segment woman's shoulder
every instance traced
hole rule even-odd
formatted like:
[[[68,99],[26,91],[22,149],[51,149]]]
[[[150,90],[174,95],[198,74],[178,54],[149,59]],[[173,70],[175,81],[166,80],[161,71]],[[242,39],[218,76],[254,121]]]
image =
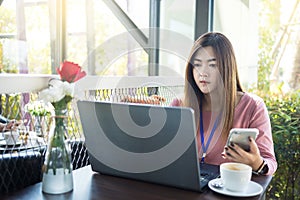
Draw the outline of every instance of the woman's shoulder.
[[[258,127],[262,126],[263,123],[268,123],[268,114],[266,105],[263,100],[262,98],[255,94],[248,93],[244,93],[238,105],[236,106],[235,111],[235,115],[238,122],[239,123],[244,123],[243,126],[246,127]]]
[[[244,109],[248,107],[256,107],[265,106],[264,100],[262,98],[255,94],[251,93],[249,93],[245,92],[241,98],[240,101],[237,106],[236,109]]]
[[[249,103],[258,105],[265,102],[264,101],[260,96],[259,96],[255,94],[251,93],[249,93],[245,92],[241,99],[241,103]]]

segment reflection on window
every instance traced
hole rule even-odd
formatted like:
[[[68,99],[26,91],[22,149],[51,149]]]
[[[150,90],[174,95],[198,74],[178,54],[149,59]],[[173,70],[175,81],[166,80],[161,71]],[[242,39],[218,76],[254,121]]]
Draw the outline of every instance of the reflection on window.
[[[127,35],[127,31],[102,0],[66,0],[64,6],[54,4],[56,1],[31,0],[17,1],[4,0],[0,8],[0,72],[13,73],[48,74],[55,73],[55,69],[62,60],[68,60],[82,65],[89,74],[132,75],[140,74],[147,75],[147,54],[142,48],[138,47],[132,50],[131,46],[136,44],[131,44],[132,39],[126,39]],[[141,1],[134,0],[119,1],[120,5],[138,26],[147,27],[149,20],[149,2],[144,0],[144,6],[138,8],[136,6],[141,4]],[[110,57],[108,50],[117,52],[119,46],[126,46],[128,50],[120,52],[120,55],[114,55]],[[138,17],[142,11],[145,17]],[[59,22],[66,26],[60,27]],[[120,37],[125,40],[119,42]]]

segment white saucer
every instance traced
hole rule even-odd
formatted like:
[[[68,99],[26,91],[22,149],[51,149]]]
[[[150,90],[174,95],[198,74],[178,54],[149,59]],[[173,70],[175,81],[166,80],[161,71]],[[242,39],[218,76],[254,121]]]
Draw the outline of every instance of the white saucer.
[[[208,185],[210,189],[218,193],[230,196],[239,197],[249,197],[259,195],[263,190],[262,186],[261,185],[257,183],[252,181],[250,182],[246,191],[242,192],[235,192],[228,190],[224,188],[217,188],[212,185],[214,184],[212,183],[221,181],[220,178],[216,178],[218,179],[214,179],[209,182]]]

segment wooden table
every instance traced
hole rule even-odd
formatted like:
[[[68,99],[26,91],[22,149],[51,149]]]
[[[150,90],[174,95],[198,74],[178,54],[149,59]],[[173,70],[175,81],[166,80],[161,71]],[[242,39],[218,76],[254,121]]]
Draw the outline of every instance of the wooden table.
[[[132,180],[99,174],[92,171],[90,165],[82,168],[78,169],[73,172],[74,184],[74,188],[72,192],[59,195],[54,195],[44,194],[41,190],[42,184],[40,183],[33,185],[16,192],[4,196],[0,196],[0,199],[5,200],[23,199],[30,200],[28,199],[64,200],[73,199],[71,200],[102,199],[115,200],[120,199],[124,200],[128,199],[133,200],[141,199],[145,200],[162,199],[160,200],[171,199],[192,199],[194,200],[199,199],[203,200],[207,199],[211,200],[220,199],[234,199],[233,197],[225,196],[214,192],[209,189],[202,193],[190,191],[164,186]],[[254,174],[252,180],[262,185],[264,190],[262,194],[258,196],[243,198],[244,199],[262,199],[269,184],[272,178],[271,176],[256,176]]]

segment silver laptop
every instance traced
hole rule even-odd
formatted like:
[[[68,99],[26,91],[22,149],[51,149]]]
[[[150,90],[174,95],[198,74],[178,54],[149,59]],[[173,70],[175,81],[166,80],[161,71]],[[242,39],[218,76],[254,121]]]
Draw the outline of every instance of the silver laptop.
[[[207,185],[210,180],[219,177],[219,167],[214,165],[200,164],[197,153],[196,130],[193,110],[188,108],[176,107],[168,107],[140,104],[120,103],[85,101],[78,101],[78,107],[83,130],[85,138],[85,144],[88,150],[90,163],[93,171],[103,174],[133,179],[185,189],[196,191],[202,191]]]

